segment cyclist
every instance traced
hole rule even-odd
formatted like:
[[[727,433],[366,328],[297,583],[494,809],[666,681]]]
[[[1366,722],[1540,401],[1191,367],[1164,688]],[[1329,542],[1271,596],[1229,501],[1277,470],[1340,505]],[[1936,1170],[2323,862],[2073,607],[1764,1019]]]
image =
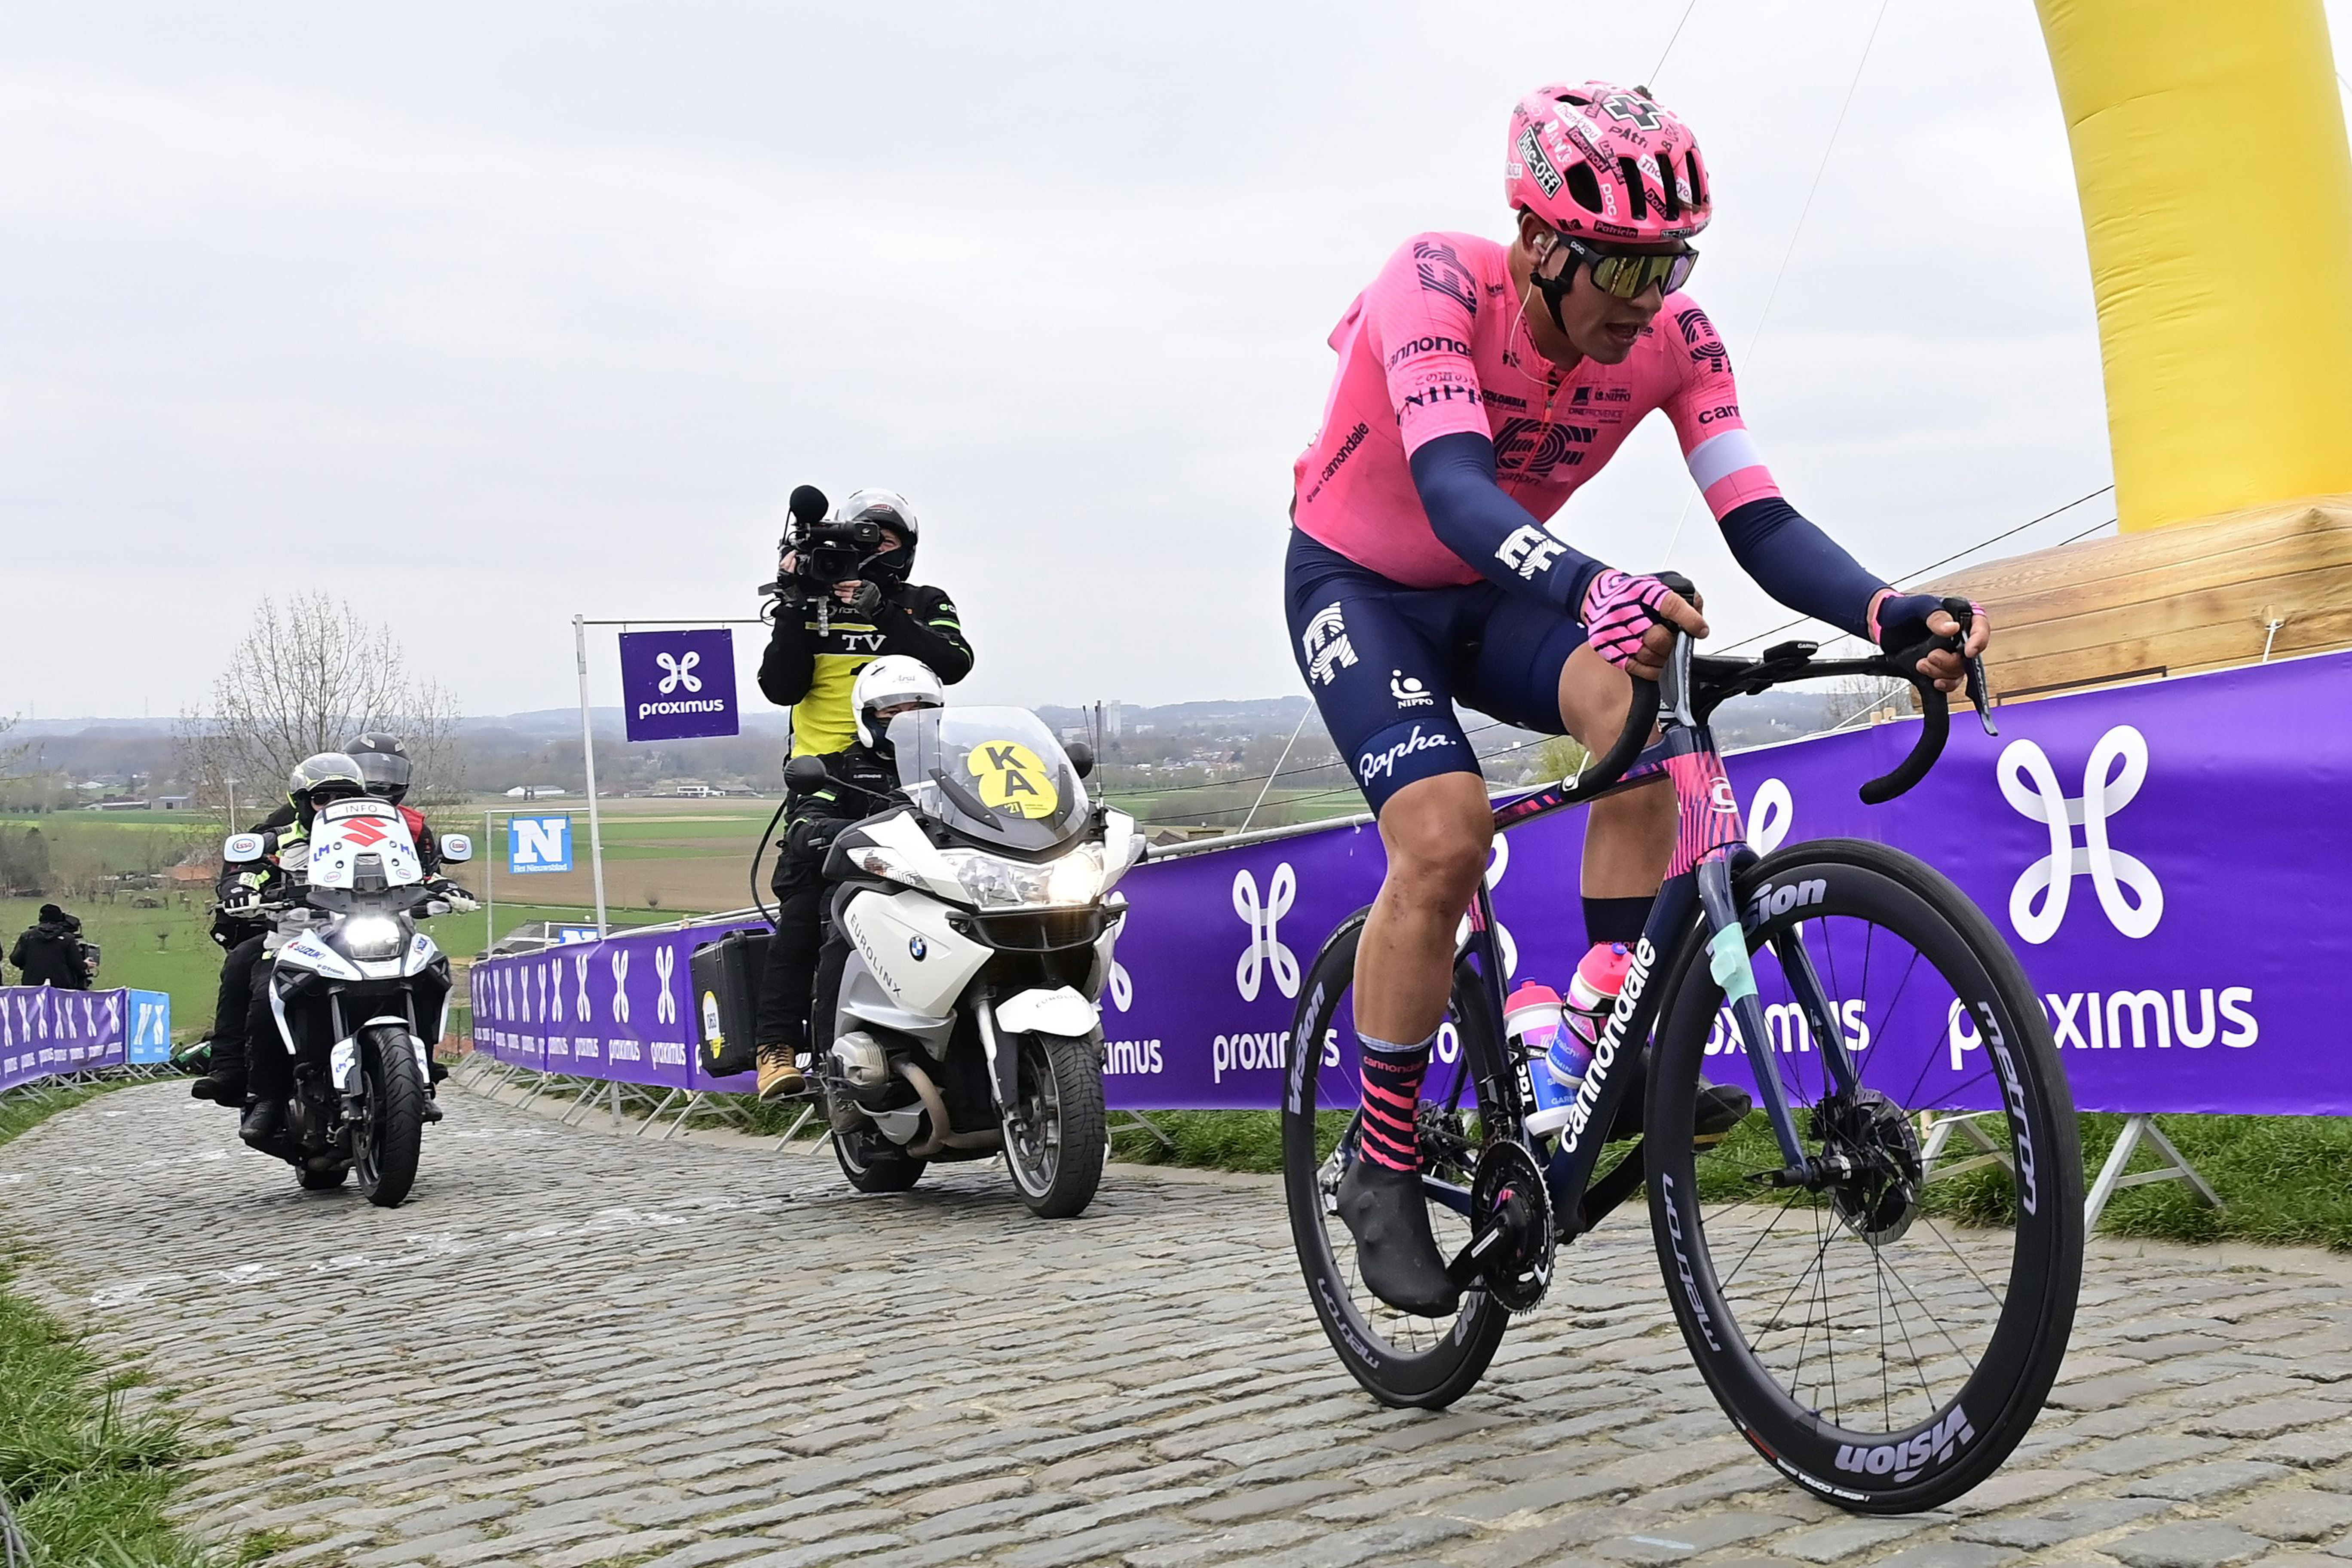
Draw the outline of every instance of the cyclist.
[[[1450,1315],[1459,1301],[1433,1239],[1419,1182],[1413,1106],[1449,993],[1454,932],[1488,858],[1492,818],[1479,764],[1452,709],[1456,698],[1500,721],[1607,748],[1631,707],[1630,676],[1656,678],[1677,627],[1704,637],[1704,616],[1653,575],[1620,571],[1577,549],[1549,520],[1654,409],[1668,415],[1691,472],[1739,564],[1781,604],[1895,649],[1958,629],[1934,596],[1898,595],[1785,501],[1742,419],[1724,343],[1702,309],[1681,290],[1713,206],[1705,162],[1688,128],[1643,89],[1598,82],[1540,87],[1513,110],[1505,184],[1518,226],[1508,245],[1465,233],[1422,233],[1398,249],[1329,336],[1339,361],[1321,428],[1297,463],[1285,591],[1294,655],[1329,731],[1379,819],[1387,870],[1359,949],[1354,1010],[1362,1061],[1360,1148],[1338,1193],[1366,1286],[1393,1308]],[[1594,803],[1581,868],[1589,1007],[1570,1023],[1593,1038],[1646,918],[1675,841],[1675,795],[1662,779]],[[1709,1089],[1696,1132],[1717,1136],[1748,1110],[1738,1090]],[[1920,667],[1948,690],[1961,680],[1961,658],[1937,652]],[[1978,616],[1968,651],[1980,651],[1989,631]]]

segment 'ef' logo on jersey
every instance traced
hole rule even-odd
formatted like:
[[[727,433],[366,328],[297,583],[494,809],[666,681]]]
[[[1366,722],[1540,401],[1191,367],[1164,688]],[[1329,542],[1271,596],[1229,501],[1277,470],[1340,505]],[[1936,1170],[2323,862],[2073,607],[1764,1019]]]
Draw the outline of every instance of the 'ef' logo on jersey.
[[[1497,559],[1514,570],[1524,579],[1532,580],[1537,574],[1551,566],[1565,551],[1566,545],[1534,526],[1522,526],[1512,532],[1496,552]]]

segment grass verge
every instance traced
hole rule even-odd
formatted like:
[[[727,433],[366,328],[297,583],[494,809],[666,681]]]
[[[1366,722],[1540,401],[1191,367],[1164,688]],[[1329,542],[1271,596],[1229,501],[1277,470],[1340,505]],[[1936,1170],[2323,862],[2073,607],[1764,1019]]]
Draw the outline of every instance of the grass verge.
[[[124,1396],[136,1379],[107,1371],[80,1346],[77,1334],[5,1285],[10,1259],[0,1258],[0,1482],[37,1565],[97,1565],[100,1568],[198,1568],[222,1561],[186,1538],[167,1519],[164,1507],[184,1479],[178,1465],[190,1454],[179,1420],[166,1412],[125,1410]],[[0,1103],[0,1144],[42,1121],[103,1090],[79,1086],[35,1098],[19,1093]]]
[[[2170,1182],[2122,1190],[2110,1204],[2099,1227],[2104,1234],[2192,1242],[2231,1240],[2352,1250],[2352,1120],[2330,1118],[2168,1115],[2154,1120],[2220,1194],[2223,1209],[2205,1209],[2187,1184]],[[1281,1168],[1279,1113],[1269,1111],[1151,1112],[1150,1119],[1175,1144],[1168,1149],[1139,1129],[1124,1129],[1115,1137],[1114,1157],[1131,1162],[1276,1174]],[[2124,1116],[2085,1113],[2080,1120],[2086,1190],[2120,1133]],[[1961,1178],[1954,1196],[1970,1218],[1999,1220],[1989,1174]],[[1759,1152],[1769,1136],[1759,1113],[1734,1137],[1759,1140]],[[1345,1119],[1328,1116],[1322,1142],[1328,1146]],[[2132,1169],[2153,1169],[2156,1162],[2144,1146]]]

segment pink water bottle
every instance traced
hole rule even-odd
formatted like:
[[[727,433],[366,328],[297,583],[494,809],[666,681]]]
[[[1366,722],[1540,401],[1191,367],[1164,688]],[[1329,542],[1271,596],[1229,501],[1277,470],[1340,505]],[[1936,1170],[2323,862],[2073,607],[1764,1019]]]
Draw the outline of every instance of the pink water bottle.
[[[1550,987],[1524,981],[1507,998],[1504,1024],[1507,1035],[1530,1065],[1529,1079],[1535,1101],[1524,1121],[1529,1132],[1546,1136],[1566,1124],[1579,1085],[1561,1083],[1548,1068],[1547,1059],[1566,1037],[1561,996]]]

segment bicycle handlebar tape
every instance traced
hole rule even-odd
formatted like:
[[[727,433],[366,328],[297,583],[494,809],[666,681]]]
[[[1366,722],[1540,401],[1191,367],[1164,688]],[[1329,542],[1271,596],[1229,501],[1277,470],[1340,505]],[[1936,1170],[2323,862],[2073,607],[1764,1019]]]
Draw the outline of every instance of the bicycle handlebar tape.
[[[1859,793],[1863,804],[1874,805],[1894,799],[1915,786],[1936,763],[1948,739],[1948,703],[1945,693],[1931,682],[1914,675],[1910,681],[1919,694],[1923,721],[1920,738],[1902,763],[1888,774],[1863,784]],[[1908,662],[1916,668],[1916,658]]]

